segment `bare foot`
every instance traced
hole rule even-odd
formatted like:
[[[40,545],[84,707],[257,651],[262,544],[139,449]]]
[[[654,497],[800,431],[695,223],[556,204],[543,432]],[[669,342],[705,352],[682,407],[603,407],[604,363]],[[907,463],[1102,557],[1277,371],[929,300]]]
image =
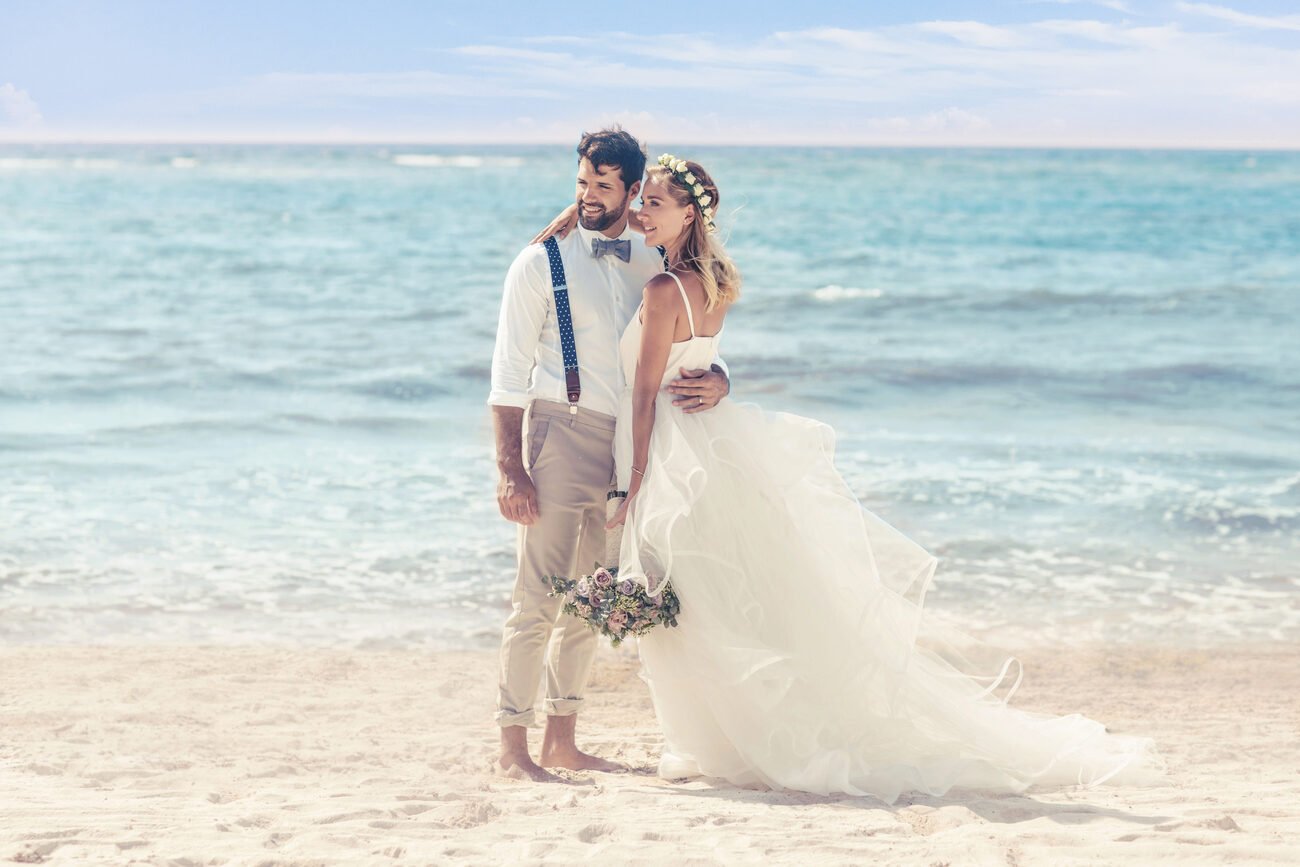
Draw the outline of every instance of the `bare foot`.
[[[543,750],[540,763],[547,768],[562,768],[576,771],[589,770],[612,773],[627,771],[628,767],[623,764],[585,753],[575,748]]]
[[[526,778],[536,782],[563,782],[560,778],[541,767],[537,764],[526,754],[503,753],[496,763],[497,771],[506,776],[514,778]]]

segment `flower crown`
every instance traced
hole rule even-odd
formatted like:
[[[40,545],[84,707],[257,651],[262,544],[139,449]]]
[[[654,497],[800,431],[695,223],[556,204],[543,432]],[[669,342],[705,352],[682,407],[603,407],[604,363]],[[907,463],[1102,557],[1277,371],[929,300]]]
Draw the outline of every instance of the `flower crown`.
[[[672,171],[678,180],[691,191],[695,201],[702,213],[707,231],[716,233],[716,226],[713,221],[714,210],[711,205],[712,197],[708,195],[703,186],[688,169],[686,161],[678,159],[672,155],[665,153],[658,158],[658,164]]]

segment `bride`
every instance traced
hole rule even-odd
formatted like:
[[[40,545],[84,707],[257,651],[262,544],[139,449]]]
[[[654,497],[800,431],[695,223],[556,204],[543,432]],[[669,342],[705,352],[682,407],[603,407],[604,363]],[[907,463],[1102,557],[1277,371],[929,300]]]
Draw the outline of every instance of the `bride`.
[[[668,778],[699,776],[822,794],[871,795],[891,804],[904,792],[942,795],[954,786],[1015,793],[1030,787],[1156,781],[1163,765],[1148,738],[1109,734],[1102,724],[1077,714],[1053,716],[1008,706],[1021,674],[1015,658],[997,659],[985,668],[974,654],[986,646],[922,617],[922,604],[937,563],[930,554],[862,506],[834,467],[834,432],[819,421],[727,399],[706,414],[673,411],[666,387],[679,368],[706,368],[716,355],[729,310],[739,295],[740,276],[714,231],[719,190],[701,165],[666,155],[646,173],[640,212],[632,214],[648,244],[664,248],[668,270],[645,285],[642,304],[620,339],[625,382],[614,441],[619,486],[628,496],[608,526],[624,525],[618,577],[640,582],[654,595],[669,580],[682,602],[678,628],[655,629],[639,640],[641,660],[666,741],[658,772]]]

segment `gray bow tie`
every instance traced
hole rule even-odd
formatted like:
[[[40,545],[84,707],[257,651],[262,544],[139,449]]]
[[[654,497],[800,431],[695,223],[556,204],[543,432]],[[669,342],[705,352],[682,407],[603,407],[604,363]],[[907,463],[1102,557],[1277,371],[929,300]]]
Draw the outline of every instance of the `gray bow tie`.
[[[625,263],[630,262],[630,253],[631,243],[629,239],[616,240],[610,240],[599,238],[592,238],[592,255],[597,258],[609,254],[615,255]]]

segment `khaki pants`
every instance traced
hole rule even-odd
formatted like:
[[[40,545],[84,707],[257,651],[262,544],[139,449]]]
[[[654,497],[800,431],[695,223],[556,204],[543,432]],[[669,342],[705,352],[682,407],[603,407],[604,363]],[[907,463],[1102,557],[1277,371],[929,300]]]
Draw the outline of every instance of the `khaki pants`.
[[[572,416],[567,404],[536,399],[529,408],[526,424],[526,462],[538,495],[539,521],[518,527],[518,569],[510,613],[504,628],[496,721],[502,726],[531,725],[534,721],[534,704],[544,666],[546,674],[545,714],[555,716],[574,715],[580,710],[598,638],[581,620],[560,613],[562,599],[550,597],[547,576],[590,574],[605,551],[605,502],[613,480],[614,417],[582,408]]]

